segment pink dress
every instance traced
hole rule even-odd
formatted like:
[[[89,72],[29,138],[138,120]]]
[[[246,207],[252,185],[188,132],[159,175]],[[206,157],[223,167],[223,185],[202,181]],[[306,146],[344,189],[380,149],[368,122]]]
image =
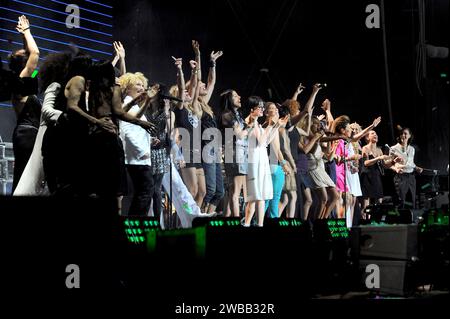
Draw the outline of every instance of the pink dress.
[[[347,169],[345,169],[344,162],[336,163],[336,187],[338,191],[343,192],[350,192],[353,196],[357,197],[362,195],[360,184],[359,177],[357,170],[353,172],[349,160],[347,163]],[[336,150],[336,155],[342,157],[348,157],[354,155],[354,151],[352,143],[349,143],[345,146],[344,140],[340,140]]]

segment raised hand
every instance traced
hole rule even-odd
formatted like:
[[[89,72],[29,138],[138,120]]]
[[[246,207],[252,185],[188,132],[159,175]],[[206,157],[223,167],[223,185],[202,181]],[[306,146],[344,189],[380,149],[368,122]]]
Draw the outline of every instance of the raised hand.
[[[373,126],[374,128],[378,126],[378,125],[381,121],[381,117],[376,118],[373,122]]]
[[[299,94],[303,91],[305,87],[301,84],[303,83],[300,83],[297,88],[295,93],[298,95]]]
[[[322,88],[321,84],[317,83],[315,84],[314,84],[313,88],[313,92],[317,92]]]
[[[197,62],[193,60],[190,60],[189,63],[191,67],[191,69],[196,69],[197,65]]]
[[[330,111],[331,107],[331,102],[327,99],[325,99],[322,103],[321,107],[325,112]]]
[[[321,120],[325,119],[325,116],[326,115],[322,114],[317,117],[319,121],[323,121]]]
[[[23,15],[18,18],[18,23],[16,27],[16,30],[20,33],[22,34],[31,27],[30,26],[28,19]]]
[[[200,51],[199,42],[195,40],[192,40],[192,45],[194,52],[196,55],[200,55]]]
[[[114,48],[116,52],[116,55],[122,59],[126,58],[125,57],[125,50],[123,46],[120,41],[114,41],[113,44]]]
[[[210,55],[210,59],[212,62],[216,62],[217,59],[223,55],[223,51],[218,51],[216,52],[212,51]]]
[[[172,58],[174,61],[174,63],[178,70],[179,68],[181,71],[182,67],[182,58],[176,58],[172,56]]]

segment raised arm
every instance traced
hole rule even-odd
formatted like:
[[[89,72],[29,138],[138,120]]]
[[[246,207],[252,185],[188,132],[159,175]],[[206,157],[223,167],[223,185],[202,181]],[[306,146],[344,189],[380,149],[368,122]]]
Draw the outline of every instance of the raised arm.
[[[119,62],[120,60],[120,74],[122,75],[126,73],[125,53],[125,50],[123,46],[120,41],[114,42],[113,41],[113,45],[116,52],[116,55],[112,63],[114,67],[118,60]]]
[[[40,52],[30,30],[30,25],[28,19],[24,15],[20,16],[17,24],[16,29],[19,33],[21,33],[24,38],[26,48],[25,48],[29,55],[25,68],[21,72],[19,76],[22,77],[31,77],[32,73],[36,68],[38,64]]]
[[[321,108],[325,111],[327,123],[327,129],[330,130],[333,122],[334,122],[334,118],[331,112],[331,102],[327,99],[325,99],[322,104]]]
[[[373,123],[359,133],[353,136],[352,139],[353,142],[357,141],[369,133],[369,131],[378,126],[378,125],[381,121],[381,117],[377,117],[373,122]]]
[[[173,61],[174,60],[176,68],[177,68],[177,77],[178,97],[179,99],[184,100],[184,93],[186,88],[183,70],[182,69],[182,58],[176,58],[172,56]],[[183,108],[183,103],[185,102],[178,102],[177,105],[178,108],[181,109]]]
[[[198,97],[199,97],[200,85],[199,86],[200,80],[197,80],[196,84],[195,85],[195,89],[194,94],[192,100],[192,107],[194,112],[196,116],[200,119],[203,113],[201,105],[200,105]]]
[[[189,96],[192,98],[194,96],[195,92],[199,79],[198,75],[199,73],[198,64],[196,61],[190,60],[189,62],[191,69],[191,73],[190,84],[188,89],[189,91]]]
[[[291,124],[294,125],[298,122],[305,113],[306,112],[308,113],[310,117],[312,116],[313,106],[316,97],[321,88],[319,84],[315,84],[312,91],[311,95],[306,104],[305,107],[304,111],[303,111],[296,115],[291,118]],[[307,131],[307,132],[309,136],[309,131]]]
[[[296,89],[292,97],[292,100],[297,100],[298,96],[303,90],[305,88],[302,84],[301,82]]]
[[[217,59],[223,55],[223,52],[221,51],[216,52],[212,51],[210,55],[210,64],[208,76],[207,91],[207,93],[205,97],[203,97],[203,102],[208,103],[212,95],[216,81],[216,63]]]
[[[192,40],[192,45],[195,55],[195,61],[197,64],[198,70],[198,74],[197,78],[201,81],[202,80],[201,67],[201,58],[200,53],[199,42],[195,40]]]

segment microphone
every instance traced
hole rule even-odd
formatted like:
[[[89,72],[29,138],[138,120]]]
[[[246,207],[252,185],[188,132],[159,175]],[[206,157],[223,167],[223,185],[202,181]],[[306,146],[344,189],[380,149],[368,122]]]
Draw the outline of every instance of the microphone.
[[[172,95],[159,94],[159,97],[162,99],[167,99],[172,101],[183,102],[183,100],[176,97],[170,96]]]

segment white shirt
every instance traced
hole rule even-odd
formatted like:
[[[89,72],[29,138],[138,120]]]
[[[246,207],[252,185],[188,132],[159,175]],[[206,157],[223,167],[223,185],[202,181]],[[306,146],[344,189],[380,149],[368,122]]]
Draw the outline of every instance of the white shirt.
[[[407,146],[406,151],[404,151],[402,146],[399,144],[397,144],[393,146],[392,145],[391,150],[394,151],[394,154],[402,158],[404,162],[403,165],[405,165],[404,169],[403,167],[403,173],[413,173],[416,167],[416,164],[414,163],[415,149],[410,145]]]
[[[130,165],[144,165],[151,166],[150,151],[151,138],[149,133],[144,129],[138,125],[123,121],[120,121],[119,125],[120,129],[120,136],[123,142],[125,155],[125,164]],[[131,107],[130,111],[138,112],[139,106],[136,104]],[[133,97],[127,96],[124,101],[124,105],[125,104],[129,103]],[[144,115],[140,119],[146,122],[146,118]],[[148,155],[148,159],[142,159],[143,155]]]

